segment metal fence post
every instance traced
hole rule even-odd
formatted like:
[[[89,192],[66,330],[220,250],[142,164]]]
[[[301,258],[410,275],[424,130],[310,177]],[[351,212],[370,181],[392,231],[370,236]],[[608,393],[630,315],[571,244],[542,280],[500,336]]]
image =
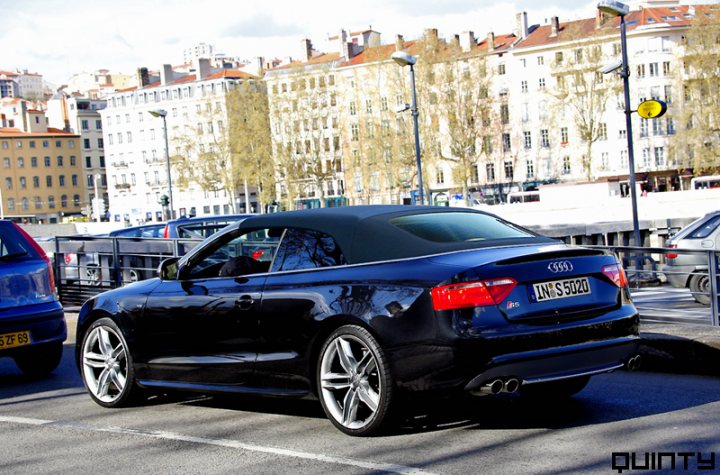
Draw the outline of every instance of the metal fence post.
[[[60,247],[57,237],[54,237],[53,239],[55,243],[55,249],[53,266],[54,278],[58,296],[59,299],[62,300],[62,274],[60,265],[60,261],[59,257],[60,255],[59,251]],[[62,257],[64,261],[64,254]]]
[[[710,282],[710,301],[712,321],[712,326],[720,326],[720,319],[718,313],[718,284],[717,280],[718,274],[718,253],[709,250],[708,255],[708,263],[709,265],[708,270]]]
[[[113,258],[113,279],[115,288],[121,287],[122,283],[122,275],[120,267],[119,258],[119,245],[118,238],[114,237],[110,239],[112,239]]]

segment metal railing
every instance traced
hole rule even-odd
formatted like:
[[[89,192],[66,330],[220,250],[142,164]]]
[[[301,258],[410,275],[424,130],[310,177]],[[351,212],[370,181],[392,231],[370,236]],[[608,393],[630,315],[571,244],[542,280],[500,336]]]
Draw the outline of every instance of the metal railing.
[[[627,273],[633,299],[643,320],[650,321],[693,323],[720,326],[718,294],[719,253],[713,250],[694,250],[678,248],[592,245],[584,244],[584,246],[610,251],[618,256]],[[165,258],[184,255],[202,241],[198,239],[176,239],[76,236],[62,236],[50,241],[40,243],[48,253],[54,256],[56,282],[61,301],[65,305],[79,305],[100,292],[119,287],[134,281],[155,277],[160,263]],[[696,263],[691,269],[670,267],[665,256],[670,253],[685,256],[697,256]],[[706,283],[698,288],[690,288],[691,279]],[[255,248],[264,244],[256,243]]]
[[[625,268],[634,302],[639,311],[641,318],[648,321],[709,324],[715,326],[720,326],[718,294],[718,282],[720,253],[715,250],[684,249],[679,248],[622,246],[585,246],[608,250],[616,254]],[[679,258],[667,259],[666,254],[675,254]],[[686,261],[680,266],[681,260]]]

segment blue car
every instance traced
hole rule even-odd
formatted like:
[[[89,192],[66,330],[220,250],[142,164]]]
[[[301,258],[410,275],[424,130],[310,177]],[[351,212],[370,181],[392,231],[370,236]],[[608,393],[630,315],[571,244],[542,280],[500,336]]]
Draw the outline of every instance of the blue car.
[[[168,221],[163,233],[163,238],[198,239],[205,239],[230,224],[247,218],[253,216],[252,214],[237,214],[233,215],[222,215],[178,218]]]
[[[62,357],[63,343],[67,336],[66,324],[62,307],[56,296],[52,263],[40,246],[22,228],[10,221],[0,219],[0,356],[11,357],[25,374],[32,376],[39,376],[49,373],[57,367]]]

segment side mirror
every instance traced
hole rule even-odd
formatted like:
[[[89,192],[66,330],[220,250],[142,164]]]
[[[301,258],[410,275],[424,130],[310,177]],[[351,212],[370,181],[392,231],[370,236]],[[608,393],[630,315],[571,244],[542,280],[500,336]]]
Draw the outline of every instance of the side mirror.
[[[178,265],[179,257],[171,257],[163,260],[160,264],[158,268],[158,274],[161,280],[176,280],[178,276]]]

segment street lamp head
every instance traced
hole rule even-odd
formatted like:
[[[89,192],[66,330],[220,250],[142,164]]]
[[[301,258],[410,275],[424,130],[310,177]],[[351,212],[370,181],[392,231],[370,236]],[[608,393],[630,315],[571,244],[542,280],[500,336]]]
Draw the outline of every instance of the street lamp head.
[[[168,112],[162,109],[157,109],[159,110],[155,110],[147,111],[154,117],[166,117],[167,113]]]
[[[398,65],[402,66],[415,65],[417,58],[404,51],[396,51],[390,56]]]
[[[602,0],[597,4],[597,8],[602,12],[607,14],[611,16],[618,16],[623,17],[629,13],[629,6],[626,4],[616,0]]]

